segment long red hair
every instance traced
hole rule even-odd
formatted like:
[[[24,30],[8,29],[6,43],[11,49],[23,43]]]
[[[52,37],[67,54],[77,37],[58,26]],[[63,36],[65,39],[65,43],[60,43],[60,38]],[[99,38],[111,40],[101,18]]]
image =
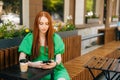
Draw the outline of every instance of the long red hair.
[[[39,19],[43,16],[44,16],[48,19],[49,27],[49,28],[46,34],[46,41],[45,39],[46,43],[45,41],[45,47],[49,46],[48,47],[48,55],[49,59],[53,58],[54,56],[54,52],[53,41],[53,37],[54,31],[52,23],[52,19],[49,13],[44,11],[40,11],[36,16],[35,18],[33,32],[33,40],[32,53],[32,57],[35,58],[39,55],[40,51],[39,53],[40,46],[39,41],[39,35],[40,37],[39,32]],[[45,49],[44,51],[46,51]]]

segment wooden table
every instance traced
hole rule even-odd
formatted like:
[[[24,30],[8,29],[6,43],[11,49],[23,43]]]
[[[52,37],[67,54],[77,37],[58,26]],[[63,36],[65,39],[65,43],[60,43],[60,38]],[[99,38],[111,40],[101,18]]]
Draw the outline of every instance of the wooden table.
[[[116,80],[120,80],[120,74],[119,76],[120,72],[120,59],[107,58],[103,57],[93,57],[83,66],[88,69],[92,76],[94,80],[97,80],[96,77],[95,77],[93,72],[91,71],[94,70],[101,70],[107,80],[111,80],[115,79]],[[110,72],[113,72],[113,75],[110,75]]]
[[[54,69],[48,69],[44,70],[46,69],[41,69],[29,67],[27,72],[21,72],[19,66],[20,65],[14,65],[14,66],[7,68],[1,71],[0,72],[0,78],[2,78],[6,80],[38,80],[43,77],[49,74],[51,74],[51,80],[54,80]]]

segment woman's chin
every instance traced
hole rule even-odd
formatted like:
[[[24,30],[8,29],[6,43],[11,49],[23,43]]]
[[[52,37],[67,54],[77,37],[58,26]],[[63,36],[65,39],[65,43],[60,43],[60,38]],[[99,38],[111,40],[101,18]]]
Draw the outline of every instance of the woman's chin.
[[[46,34],[46,31],[43,31],[40,33],[45,34]]]

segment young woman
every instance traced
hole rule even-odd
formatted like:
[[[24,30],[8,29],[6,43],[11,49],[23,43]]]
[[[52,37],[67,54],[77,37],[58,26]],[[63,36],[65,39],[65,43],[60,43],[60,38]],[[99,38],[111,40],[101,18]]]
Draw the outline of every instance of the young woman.
[[[49,13],[44,11],[42,11],[38,13],[35,19],[33,33],[28,33],[25,37],[21,43],[19,47],[20,57],[19,55],[19,60],[24,59],[28,56],[32,56],[32,60],[28,62],[28,65],[32,67],[46,69],[54,68],[55,66],[54,75],[54,80],[70,80],[69,74],[68,73],[62,63],[61,54],[64,53],[64,48],[65,50],[64,44],[61,38],[58,34],[54,33],[54,30],[52,25],[52,21],[51,17]],[[46,76],[41,80],[50,80],[50,75],[46,75],[48,76]],[[50,62],[49,63],[45,63],[43,62],[48,60],[50,60]]]

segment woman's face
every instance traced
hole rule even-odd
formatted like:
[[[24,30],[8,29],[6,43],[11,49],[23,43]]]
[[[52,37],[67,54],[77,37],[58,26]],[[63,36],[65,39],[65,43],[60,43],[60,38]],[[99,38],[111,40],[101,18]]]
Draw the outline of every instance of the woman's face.
[[[39,19],[39,30],[41,34],[45,34],[48,30],[49,26],[49,23],[47,17],[43,16]]]

